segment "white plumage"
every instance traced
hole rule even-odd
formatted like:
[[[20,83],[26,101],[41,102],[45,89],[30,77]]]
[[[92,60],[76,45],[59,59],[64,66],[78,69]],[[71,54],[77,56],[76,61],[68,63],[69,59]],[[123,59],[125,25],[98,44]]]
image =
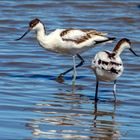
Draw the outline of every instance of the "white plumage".
[[[115,100],[116,102],[116,94],[115,96],[116,90],[116,81],[118,77],[122,75],[124,67],[123,68],[123,63],[121,59],[120,55],[125,48],[128,48],[134,55],[138,56],[132,49],[130,45],[131,45],[130,41],[128,39],[124,38],[120,40],[115,47],[112,52],[108,51],[104,51],[100,52],[97,53],[92,61],[91,67],[93,70],[96,76],[96,84],[95,101],[99,100],[98,99],[97,95],[98,93],[98,87],[99,81],[109,82],[114,81],[114,88],[113,92]]]
[[[21,37],[16,40],[18,40],[22,39],[26,34],[32,30],[36,31],[36,37],[38,41],[41,46],[42,47],[48,50],[56,53],[60,53],[60,54],[73,56],[73,60],[75,65],[75,56],[76,56],[82,61],[77,65],[76,65],[72,68],[60,74],[59,77],[61,77],[67,73],[74,69],[74,81],[76,77],[76,67],[78,67],[82,65],[84,61],[82,57],[79,55],[83,52],[84,52],[98,44],[103,43],[114,40],[115,38],[108,37],[107,38],[106,33],[99,32],[95,30],[85,29],[72,29],[74,28],[66,29],[57,29],[49,34],[47,34],[43,23],[38,19],[34,19],[29,23],[29,27],[28,31],[24,33]]]
[[[94,71],[96,76],[97,76],[100,81],[103,81],[108,82],[113,81],[121,75],[123,71],[123,64],[121,59],[120,56],[116,55],[114,57],[110,58],[109,58],[108,54],[109,54],[113,53],[109,51],[105,51],[97,53],[95,57],[92,62],[92,67]]]

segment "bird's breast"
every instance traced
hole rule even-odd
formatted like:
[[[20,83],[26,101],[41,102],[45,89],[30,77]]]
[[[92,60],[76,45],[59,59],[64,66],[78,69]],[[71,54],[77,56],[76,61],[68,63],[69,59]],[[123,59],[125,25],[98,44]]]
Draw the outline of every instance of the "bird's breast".
[[[95,59],[93,59],[92,63],[92,67],[95,73],[99,80],[104,81],[113,81],[119,77],[121,75],[123,71],[123,64],[121,60],[122,59],[110,58],[106,58],[106,59],[103,57],[98,57],[98,55],[96,55]]]

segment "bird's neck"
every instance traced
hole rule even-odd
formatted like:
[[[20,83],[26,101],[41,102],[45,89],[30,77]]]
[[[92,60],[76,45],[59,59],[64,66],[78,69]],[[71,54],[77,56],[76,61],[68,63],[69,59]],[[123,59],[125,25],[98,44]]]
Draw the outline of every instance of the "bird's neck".
[[[127,45],[126,43],[121,43],[123,44],[117,44],[115,48],[114,47],[113,52],[115,52],[116,55],[121,55],[122,51],[123,52]]]
[[[45,28],[43,27],[39,28],[36,32],[36,36],[38,41],[41,42],[44,40],[47,35],[46,34]]]

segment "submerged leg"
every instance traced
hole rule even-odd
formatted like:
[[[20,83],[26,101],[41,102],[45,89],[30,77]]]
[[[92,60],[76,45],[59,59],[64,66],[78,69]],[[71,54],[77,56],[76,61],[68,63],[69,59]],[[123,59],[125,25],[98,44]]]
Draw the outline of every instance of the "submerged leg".
[[[96,127],[96,121],[98,113],[97,104],[97,102],[94,102],[94,127]]]
[[[99,82],[97,78],[96,79],[96,84],[95,97],[95,102],[99,101],[98,100],[98,90]]]
[[[82,66],[84,62],[84,60],[79,54],[75,55],[82,61],[74,67],[76,67],[76,68]],[[58,77],[62,77],[66,74],[73,70],[74,68],[73,66],[72,68],[71,68],[64,72],[59,75]]]
[[[113,93],[114,97],[114,101],[116,102],[116,81],[118,80],[115,80],[114,83]]]
[[[73,77],[72,82],[74,86],[75,82],[77,74],[76,69],[75,56],[73,56]]]

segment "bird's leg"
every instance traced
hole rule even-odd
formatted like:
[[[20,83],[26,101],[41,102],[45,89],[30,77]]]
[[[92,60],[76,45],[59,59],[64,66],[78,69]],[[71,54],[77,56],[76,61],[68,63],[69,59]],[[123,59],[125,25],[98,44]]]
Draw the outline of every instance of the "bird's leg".
[[[99,101],[98,100],[98,90],[99,82],[97,78],[96,79],[96,84],[95,97],[95,102]]]
[[[94,127],[96,127],[96,122],[98,111],[97,106],[97,102],[94,102],[94,121],[93,119],[94,123]]]
[[[75,66],[76,68],[82,66],[84,62],[84,60],[79,54],[75,55],[81,60],[81,62]],[[61,77],[62,77],[74,69],[75,68],[73,67],[64,72],[59,75],[58,78]]]
[[[77,74],[76,69],[75,56],[73,56],[73,76],[72,85],[75,85],[75,82]]]
[[[78,53],[77,56],[81,61],[76,67],[76,68],[83,65],[84,61],[84,60]]]
[[[116,102],[116,81],[118,80],[115,80],[114,83],[113,93],[114,97],[114,101]]]

